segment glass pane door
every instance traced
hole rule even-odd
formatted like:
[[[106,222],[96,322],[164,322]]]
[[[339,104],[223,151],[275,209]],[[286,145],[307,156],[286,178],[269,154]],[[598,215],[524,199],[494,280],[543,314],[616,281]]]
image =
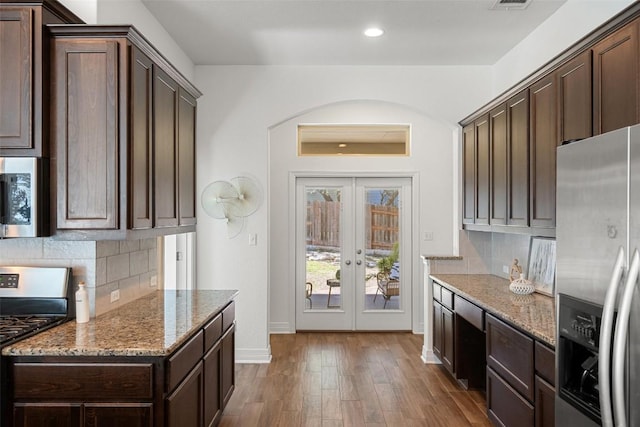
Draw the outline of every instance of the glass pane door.
[[[344,254],[353,253],[353,240],[349,236],[349,231],[353,229],[353,204],[352,179],[346,178],[298,179],[296,188],[297,198],[296,240],[297,266],[297,311],[297,330],[353,330],[353,263]]]
[[[406,178],[298,178],[296,185],[296,330],[411,330],[411,309],[410,216],[411,180]]]
[[[362,330],[411,329],[410,303],[411,283],[410,243],[411,183],[409,178],[359,178],[356,182],[356,259],[358,280],[356,302],[356,329]]]

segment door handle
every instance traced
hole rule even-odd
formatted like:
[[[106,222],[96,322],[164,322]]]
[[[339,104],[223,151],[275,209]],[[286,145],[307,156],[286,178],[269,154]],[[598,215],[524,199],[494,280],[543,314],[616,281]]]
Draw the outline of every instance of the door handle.
[[[599,353],[598,357],[599,361],[598,378],[601,412],[602,425],[605,427],[613,427],[613,418],[611,402],[610,376],[611,356],[611,349],[613,344],[612,333],[615,304],[619,286],[624,269],[625,256],[623,247],[620,247],[618,252],[605,298],[601,323],[599,343]]]
[[[361,260],[357,260],[356,263],[357,265],[361,265],[362,263],[362,261]]]
[[[627,427],[624,387],[625,388],[624,376],[626,349],[630,316],[631,305],[635,288],[640,270],[640,255],[636,249],[633,255],[619,307],[615,330],[612,371],[613,375],[613,406],[615,425],[618,427]]]
[[[359,249],[355,252],[359,255],[362,254],[362,249]]]
[[[350,264],[351,266],[351,260],[346,260],[345,263],[345,265],[349,266]]]

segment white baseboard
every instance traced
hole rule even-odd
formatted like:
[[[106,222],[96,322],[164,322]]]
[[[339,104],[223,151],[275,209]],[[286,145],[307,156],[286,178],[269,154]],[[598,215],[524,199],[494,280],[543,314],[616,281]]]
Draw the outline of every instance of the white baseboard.
[[[293,329],[292,329],[289,322],[271,322],[269,326],[269,332],[272,334],[292,334],[296,332],[294,327]]]
[[[253,364],[270,363],[272,358],[270,346],[264,349],[246,349],[236,348],[235,355],[235,362],[239,364]]]
[[[423,363],[428,364],[441,364],[441,362],[435,355],[432,350],[428,350],[423,346],[421,357]]]

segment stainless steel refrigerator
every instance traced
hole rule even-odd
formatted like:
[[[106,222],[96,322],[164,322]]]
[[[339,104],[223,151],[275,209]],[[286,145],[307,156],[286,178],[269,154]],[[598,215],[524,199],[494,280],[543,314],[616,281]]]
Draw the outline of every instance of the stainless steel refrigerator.
[[[557,322],[556,367],[556,425],[564,427],[577,426],[640,426],[640,294],[638,282],[640,239],[640,124],[564,145],[557,149],[557,219],[556,228],[557,250],[556,290]]]

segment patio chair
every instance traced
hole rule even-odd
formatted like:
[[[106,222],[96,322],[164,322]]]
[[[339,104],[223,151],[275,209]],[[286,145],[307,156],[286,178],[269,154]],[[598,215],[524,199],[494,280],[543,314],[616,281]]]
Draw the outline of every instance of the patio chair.
[[[373,299],[374,303],[379,292],[385,300],[383,308],[385,310],[387,303],[392,296],[399,296],[400,292],[400,281],[389,277],[388,273],[384,272],[379,272],[376,277],[377,277],[377,285],[376,294]]]
[[[313,284],[310,282],[306,282],[305,289],[305,297],[308,301],[309,300],[310,305],[310,309],[312,309],[312,301],[311,297],[313,290]]]

